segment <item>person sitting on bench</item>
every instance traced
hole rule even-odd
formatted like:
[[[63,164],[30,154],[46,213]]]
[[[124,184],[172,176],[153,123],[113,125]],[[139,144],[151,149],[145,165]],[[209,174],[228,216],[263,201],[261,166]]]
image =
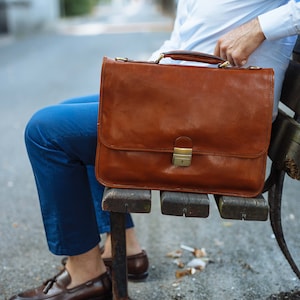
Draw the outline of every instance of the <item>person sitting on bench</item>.
[[[110,227],[107,213],[101,211],[100,199],[104,188],[96,180],[93,170],[97,140],[98,95],[67,100],[59,104],[43,108],[33,115],[26,128],[25,135],[26,145],[36,182],[48,246],[53,254],[67,256],[64,260],[65,266],[60,273],[37,288],[28,290],[12,297],[11,300],[45,299],[49,300],[64,299],[110,299],[112,292],[111,278],[106,266],[111,256],[111,248],[109,236]],[[191,50],[215,54],[231,62],[232,65],[240,66],[255,65],[274,68],[275,72],[275,116],[283,78],[300,28],[300,0],[271,1],[267,0],[219,0],[215,1],[199,0],[179,0],[174,28],[170,38],[151,56],[155,60],[160,52],[172,50]],[[133,277],[143,278],[147,276],[148,262],[147,255],[141,248],[137,239],[130,216],[127,215],[127,254],[132,263],[132,267],[129,271]],[[99,247],[100,233],[109,232],[103,251]],[[134,266],[138,261],[142,261],[142,268],[138,269]]]

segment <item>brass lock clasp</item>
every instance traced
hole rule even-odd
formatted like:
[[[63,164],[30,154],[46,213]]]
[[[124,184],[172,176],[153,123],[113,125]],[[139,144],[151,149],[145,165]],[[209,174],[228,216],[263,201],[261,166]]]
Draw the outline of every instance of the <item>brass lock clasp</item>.
[[[172,163],[174,166],[183,167],[187,167],[191,165],[192,155],[192,148],[188,148],[174,147],[174,149]]]

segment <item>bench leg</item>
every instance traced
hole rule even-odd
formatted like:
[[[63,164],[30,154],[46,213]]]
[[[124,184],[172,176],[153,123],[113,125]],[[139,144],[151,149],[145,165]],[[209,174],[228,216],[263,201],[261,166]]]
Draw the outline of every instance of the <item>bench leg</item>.
[[[285,172],[281,170],[277,170],[273,165],[272,170],[274,178],[274,182],[273,186],[269,189],[268,194],[269,203],[270,207],[270,221],[275,237],[280,248],[283,254],[287,260],[292,269],[300,280],[300,271],[297,266],[287,246],[284,236],[281,220],[281,205],[283,185],[285,174]]]
[[[113,300],[129,300],[128,293],[127,265],[126,252],[125,219],[125,213],[110,212],[111,224],[111,231],[112,253],[112,282]]]

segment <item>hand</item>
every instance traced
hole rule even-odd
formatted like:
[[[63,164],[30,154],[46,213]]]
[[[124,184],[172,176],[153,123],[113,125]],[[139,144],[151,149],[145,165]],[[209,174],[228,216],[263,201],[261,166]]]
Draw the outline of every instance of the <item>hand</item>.
[[[256,18],[251,21],[240,26],[235,29],[230,31],[221,37],[218,41],[214,51],[214,55],[219,56],[224,59],[229,61],[232,65],[237,66],[241,66],[245,65],[247,61],[249,56],[256,50],[265,39],[265,37],[261,29],[258,19]]]

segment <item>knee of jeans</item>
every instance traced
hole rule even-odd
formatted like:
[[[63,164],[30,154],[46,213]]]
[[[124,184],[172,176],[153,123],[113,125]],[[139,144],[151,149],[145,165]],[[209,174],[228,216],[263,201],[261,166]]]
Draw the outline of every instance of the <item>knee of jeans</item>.
[[[31,118],[28,122],[25,128],[24,136],[25,140],[25,143],[28,149],[29,148],[34,144],[37,145],[41,145],[45,146],[47,143],[48,137],[47,137],[50,125],[49,120],[49,113],[46,108],[45,108],[36,112]]]

